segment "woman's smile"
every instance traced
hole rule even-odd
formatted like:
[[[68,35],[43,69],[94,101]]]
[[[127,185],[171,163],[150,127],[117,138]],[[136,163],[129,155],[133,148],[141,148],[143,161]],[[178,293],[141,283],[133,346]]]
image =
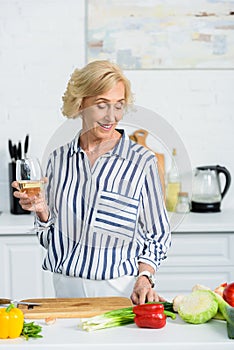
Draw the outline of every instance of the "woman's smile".
[[[109,124],[98,122],[97,123],[100,127],[106,131],[108,131],[112,129],[113,125],[114,124]]]

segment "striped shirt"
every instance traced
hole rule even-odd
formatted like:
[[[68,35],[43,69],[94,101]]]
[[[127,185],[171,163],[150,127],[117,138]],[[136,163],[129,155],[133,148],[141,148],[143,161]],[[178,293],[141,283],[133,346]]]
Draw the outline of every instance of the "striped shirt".
[[[38,233],[40,244],[48,250],[43,263],[44,269],[70,276],[76,276],[95,280],[110,279],[126,275],[136,276],[138,272],[138,263],[142,262],[151,265],[156,271],[162,260],[166,258],[167,251],[171,243],[171,236],[167,214],[164,203],[158,172],[155,154],[129,139],[125,131],[118,130],[122,135],[121,139],[113,149],[98,158],[92,167],[86,154],[79,145],[79,133],[70,143],[55,150],[50,156],[47,169],[48,184],[46,192],[50,210],[50,220],[46,223],[38,222],[40,226]]]

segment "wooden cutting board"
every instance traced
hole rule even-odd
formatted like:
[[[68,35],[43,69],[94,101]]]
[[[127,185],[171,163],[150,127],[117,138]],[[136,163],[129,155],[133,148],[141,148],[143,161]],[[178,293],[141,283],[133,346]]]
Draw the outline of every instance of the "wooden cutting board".
[[[21,301],[33,303],[40,303],[40,305],[17,305],[23,311],[25,319],[41,319],[49,317],[56,318],[86,318],[95,316],[102,313],[116,309],[128,307],[132,306],[132,303],[130,299],[122,297],[96,297],[92,298],[53,298],[31,299],[26,299]]]

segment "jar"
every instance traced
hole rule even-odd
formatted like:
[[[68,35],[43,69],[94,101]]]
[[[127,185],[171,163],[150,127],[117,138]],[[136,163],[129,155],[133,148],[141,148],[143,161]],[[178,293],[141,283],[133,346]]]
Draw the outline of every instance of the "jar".
[[[176,208],[176,212],[179,213],[188,213],[190,210],[190,206],[188,193],[186,192],[179,192],[178,194],[178,198]]]

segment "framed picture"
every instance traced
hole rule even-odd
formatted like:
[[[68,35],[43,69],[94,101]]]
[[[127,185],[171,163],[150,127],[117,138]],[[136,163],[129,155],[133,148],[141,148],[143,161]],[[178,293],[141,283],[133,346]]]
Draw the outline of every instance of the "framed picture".
[[[179,0],[86,0],[86,58],[87,62],[98,59],[108,59],[117,63],[124,69],[223,69],[234,69],[234,0],[191,0],[187,1]]]

